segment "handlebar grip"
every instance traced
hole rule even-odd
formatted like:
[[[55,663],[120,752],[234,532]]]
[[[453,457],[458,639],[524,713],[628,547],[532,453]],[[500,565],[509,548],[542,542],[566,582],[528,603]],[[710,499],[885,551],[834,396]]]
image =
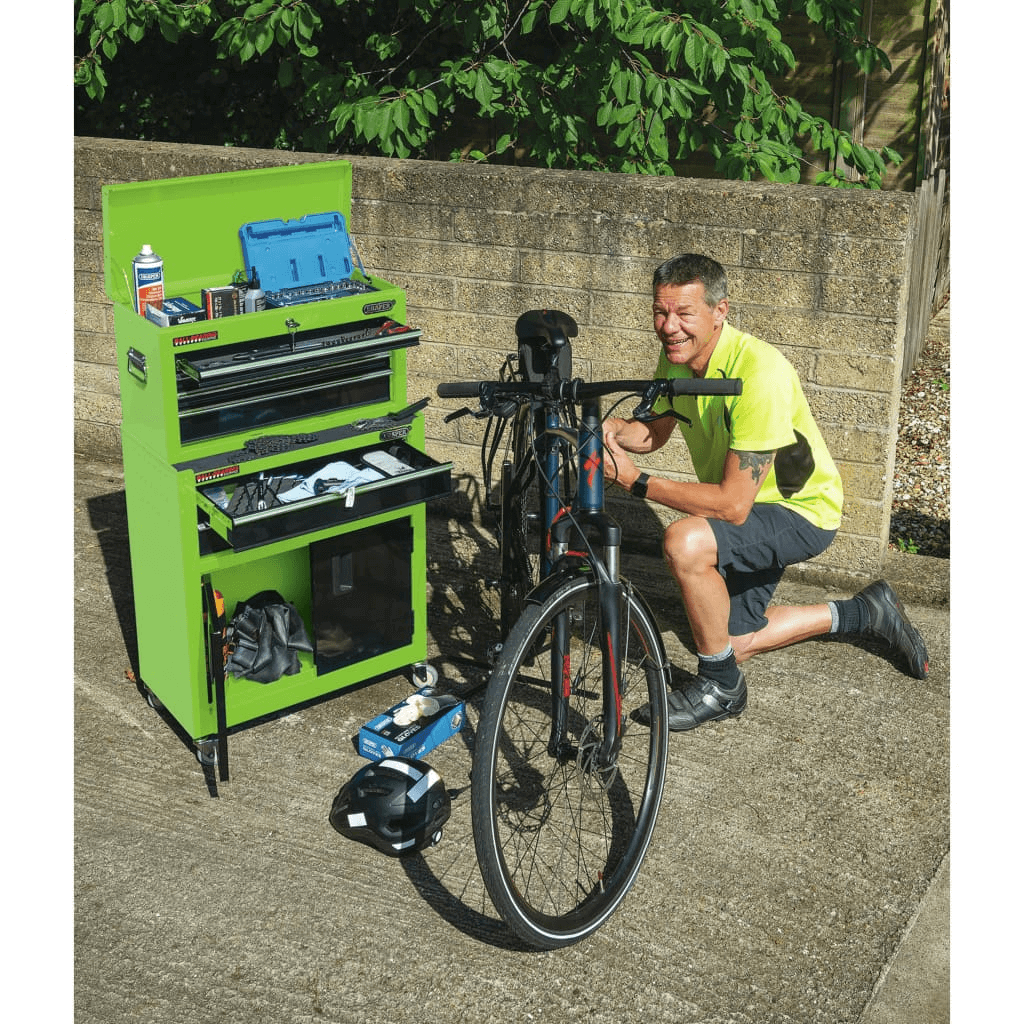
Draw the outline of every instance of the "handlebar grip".
[[[674,395],[738,395],[742,393],[743,384],[742,379],[734,378],[674,378],[669,381],[669,390]]]
[[[481,394],[481,387],[483,382],[453,382],[441,383],[437,385],[437,395],[442,398],[479,398]]]

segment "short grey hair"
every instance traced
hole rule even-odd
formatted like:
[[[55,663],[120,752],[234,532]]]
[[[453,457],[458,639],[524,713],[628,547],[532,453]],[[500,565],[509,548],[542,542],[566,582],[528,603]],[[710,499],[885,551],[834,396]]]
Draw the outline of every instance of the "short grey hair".
[[[704,285],[706,305],[712,309],[728,296],[728,285],[726,272],[718,262],[704,255],[688,253],[676,256],[662,263],[655,271],[653,277],[653,290],[666,285],[687,285],[698,281]]]

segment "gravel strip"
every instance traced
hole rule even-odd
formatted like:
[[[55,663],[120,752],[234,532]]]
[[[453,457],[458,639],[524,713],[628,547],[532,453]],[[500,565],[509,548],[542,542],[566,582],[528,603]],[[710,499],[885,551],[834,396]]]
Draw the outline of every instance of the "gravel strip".
[[[918,365],[911,374],[902,392],[896,453],[889,547],[935,557],[950,558],[950,361],[948,295],[945,305],[933,319]]]

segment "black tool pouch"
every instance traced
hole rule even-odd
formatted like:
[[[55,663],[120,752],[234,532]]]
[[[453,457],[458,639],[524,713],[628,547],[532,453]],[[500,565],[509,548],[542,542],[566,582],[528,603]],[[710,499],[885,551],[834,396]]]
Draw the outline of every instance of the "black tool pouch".
[[[263,591],[238,605],[227,630],[228,657],[225,668],[227,674],[261,683],[273,682],[285,675],[295,675],[300,669],[297,651],[312,652],[312,647],[302,619],[294,605],[288,602],[276,591]]]

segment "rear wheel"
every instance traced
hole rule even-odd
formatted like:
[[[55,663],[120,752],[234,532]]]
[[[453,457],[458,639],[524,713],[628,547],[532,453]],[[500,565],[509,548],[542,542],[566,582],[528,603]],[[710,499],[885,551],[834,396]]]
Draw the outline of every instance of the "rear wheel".
[[[613,764],[601,766],[594,755],[603,741],[602,650],[599,634],[598,583],[587,575],[578,575],[559,587],[543,605],[529,605],[506,641],[486,692],[476,740],[473,768],[472,807],[475,848],[487,890],[500,915],[520,938],[536,948],[555,948],[579,941],[600,927],[617,908],[634,883],[653,833],[664,782],[667,758],[667,669],[661,637],[646,605],[623,582],[621,602],[621,747]],[[551,752],[552,694],[562,686],[563,674],[570,684],[566,745]],[[565,650],[551,658],[554,632],[569,637]],[[650,705],[650,725],[637,721],[636,712],[644,704]]]
[[[526,596],[537,581],[539,556],[531,554],[529,542],[529,527],[526,492],[521,476],[517,478],[512,464],[506,462],[502,471],[501,543],[501,635],[506,637],[521,614]]]

